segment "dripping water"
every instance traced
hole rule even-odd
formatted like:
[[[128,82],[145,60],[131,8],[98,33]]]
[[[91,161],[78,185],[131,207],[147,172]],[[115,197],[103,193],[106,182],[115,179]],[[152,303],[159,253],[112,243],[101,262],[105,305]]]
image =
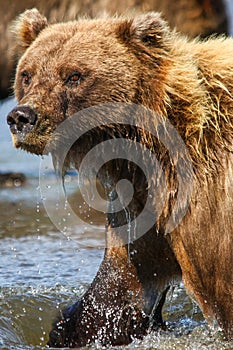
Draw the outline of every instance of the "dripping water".
[[[127,207],[123,207],[124,213],[125,211],[125,215],[127,226],[127,236],[128,240],[127,241],[128,257],[128,263],[130,263],[130,252],[131,236],[131,217],[129,209]]]

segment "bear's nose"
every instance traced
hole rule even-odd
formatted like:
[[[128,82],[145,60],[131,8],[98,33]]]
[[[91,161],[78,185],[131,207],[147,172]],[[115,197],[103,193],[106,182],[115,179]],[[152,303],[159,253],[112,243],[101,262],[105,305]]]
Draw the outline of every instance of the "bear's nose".
[[[10,127],[11,132],[14,134],[21,131],[29,131],[36,122],[37,120],[37,115],[36,113],[31,107],[27,106],[19,106],[15,108],[8,114],[7,118],[7,122]]]

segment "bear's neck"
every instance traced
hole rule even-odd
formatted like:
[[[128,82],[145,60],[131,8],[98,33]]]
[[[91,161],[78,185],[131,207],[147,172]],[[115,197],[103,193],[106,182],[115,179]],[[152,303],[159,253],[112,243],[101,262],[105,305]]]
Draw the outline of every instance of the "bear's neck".
[[[231,38],[226,40],[220,39],[210,40],[202,43],[195,41],[187,42],[186,38],[177,37],[175,41],[175,47],[171,50],[172,60],[169,71],[167,75],[166,92],[166,112],[170,122],[174,125],[188,147],[191,155],[195,162],[200,164],[200,160],[206,164],[210,164],[212,159],[216,157],[216,152],[221,153],[226,149],[231,152],[233,151],[230,139],[233,132],[233,123],[232,116],[233,101],[232,97],[233,89],[233,42]]]

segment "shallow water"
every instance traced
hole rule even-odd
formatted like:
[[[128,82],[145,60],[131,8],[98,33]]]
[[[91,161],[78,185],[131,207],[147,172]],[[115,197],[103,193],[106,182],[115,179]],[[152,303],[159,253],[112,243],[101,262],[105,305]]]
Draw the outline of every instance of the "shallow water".
[[[74,302],[85,291],[95,275],[103,255],[104,235],[104,218],[94,218],[92,228],[86,228],[84,222],[77,225],[75,233],[68,235],[62,234],[50,220],[44,208],[41,196],[38,176],[40,163],[39,158],[14,149],[11,143],[10,135],[4,117],[14,104],[12,100],[4,103],[0,108],[0,155],[0,171],[22,171],[28,178],[25,186],[5,189],[0,189],[0,349],[44,349],[53,320],[60,309]],[[223,340],[221,333],[214,331],[210,332],[198,308],[186,295],[183,287],[177,286],[168,296],[164,310],[164,317],[168,324],[168,330],[148,335],[143,341],[136,341],[132,344],[121,349],[217,349],[233,349],[233,344]],[[97,345],[90,349],[102,348]]]

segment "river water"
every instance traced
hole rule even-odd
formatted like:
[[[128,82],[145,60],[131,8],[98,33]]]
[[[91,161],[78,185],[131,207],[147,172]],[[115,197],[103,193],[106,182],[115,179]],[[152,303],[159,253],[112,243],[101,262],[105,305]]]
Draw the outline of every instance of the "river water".
[[[104,237],[104,218],[92,218],[92,226],[87,228],[84,222],[78,224],[74,233],[68,235],[61,233],[50,219],[44,207],[39,182],[40,158],[13,148],[9,131],[5,121],[7,114],[15,104],[14,99],[9,99],[0,105],[0,172],[12,171],[17,172],[22,172],[28,177],[25,186],[0,189],[0,350],[40,350],[45,348],[51,325],[59,310],[77,300],[86,290],[96,274],[103,255]],[[187,296],[182,285],[175,286],[167,298],[163,313],[168,326],[168,330],[150,334],[141,341],[135,342],[120,349],[154,349],[158,350],[181,349],[211,349],[216,350],[233,349],[233,344],[224,341],[221,333],[208,328],[197,305]],[[90,216],[87,208],[83,208],[84,215]],[[96,349],[101,347],[94,346],[87,349]],[[75,191],[71,184],[70,189],[71,193]]]

